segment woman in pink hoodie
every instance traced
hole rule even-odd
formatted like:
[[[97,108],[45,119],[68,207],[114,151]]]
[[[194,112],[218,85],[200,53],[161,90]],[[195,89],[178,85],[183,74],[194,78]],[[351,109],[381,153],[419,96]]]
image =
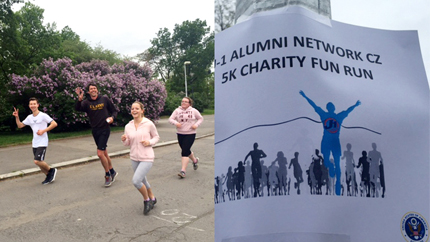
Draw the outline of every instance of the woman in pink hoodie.
[[[181,148],[181,154],[182,158],[181,160],[182,166],[181,170],[178,174],[179,178],[184,178],[186,174],[186,170],[188,163],[189,159],[191,159],[193,163],[193,169],[197,171],[199,158],[195,156],[191,149],[196,137],[196,130],[203,121],[203,117],[198,110],[192,107],[193,101],[190,97],[184,97],[181,102],[181,106],[175,109],[171,116],[170,115],[169,121],[171,124],[176,126],[178,142]]]
[[[144,117],[144,105],[140,102],[134,102],[131,107],[131,114],[133,118],[125,127],[125,133],[120,137],[125,146],[130,146],[130,157],[132,166],[134,173],[132,180],[134,185],[142,195],[144,200],[144,208],[143,213],[146,215],[153,208],[157,201],[154,195],[146,177],[147,174],[151,168],[155,157],[154,152],[152,147],[159,141],[159,136],[156,128],[152,121]]]

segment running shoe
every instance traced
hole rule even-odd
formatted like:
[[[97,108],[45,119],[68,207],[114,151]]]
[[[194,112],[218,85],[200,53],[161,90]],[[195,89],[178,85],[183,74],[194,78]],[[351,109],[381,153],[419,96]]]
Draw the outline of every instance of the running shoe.
[[[144,207],[143,214],[146,215],[148,214],[151,209],[151,201],[144,201]]]
[[[115,182],[115,178],[116,178],[118,174],[119,173],[115,171],[114,173],[111,173],[112,181],[112,183]]]
[[[49,183],[48,180],[49,182],[49,171],[48,174],[47,174],[45,179],[42,183],[42,185],[45,185]]]
[[[105,176],[105,187],[107,187],[111,186],[112,182],[112,177],[110,176]]]
[[[157,202],[157,200],[155,196],[153,201],[151,198],[152,208]]]
[[[57,173],[57,169],[55,168],[51,168],[49,172],[49,178],[50,178],[48,182],[49,183],[51,183],[55,181],[56,173]]]
[[[199,159],[197,156],[196,159],[198,161],[194,162],[193,161],[193,166],[194,170],[197,170],[198,169],[198,165]]]
[[[154,196],[154,200],[150,199],[149,204],[150,202],[150,208],[151,210],[155,207],[154,206],[157,202],[156,198]]]
[[[186,175],[184,171],[180,171],[178,174],[179,177],[181,178],[185,178]]]

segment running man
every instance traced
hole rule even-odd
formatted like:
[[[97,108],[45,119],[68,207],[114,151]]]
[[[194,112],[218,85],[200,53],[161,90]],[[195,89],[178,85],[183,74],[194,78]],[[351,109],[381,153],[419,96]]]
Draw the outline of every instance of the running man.
[[[259,189],[260,189],[260,180],[262,177],[262,171],[260,159],[268,156],[264,153],[264,151],[258,149],[258,143],[254,143],[253,147],[255,148],[249,152],[245,157],[244,161],[245,163],[247,159],[250,155],[252,161],[251,166],[251,171],[253,179],[254,191],[254,197],[257,197],[257,195],[261,196]]]
[[[111,186],[118,174],[113,168],[111,159],[108,154],[107,148],[107,144],[110,134],[110,126],[117,114],[117,112],[111,100],[106,96],[100,96],[97,87],[94,83],[90,83],[87,87],[88,91],[86,100],[83,100],[84,92],[79,86],[75,91],[78,96],[78,100],[75,105],[76,111],[86,112],[89,118],[93,137],[97,146],[97,154],[105,171],[105,187]]]
[[[329,173],[330,177],[334,177],[336,174],[336,195],[340,196],[341,190],[341,170],[340,166],[341,148],[339,137],[342,124],[343,120],[347,117],[349,113],[353,111],[355,107],[359,106],[362,103],[358,100],[355,104],[344,111],[335,114],[335,105],[329,101],[326,106],[327,112],[315,104],[312,100],[307,97],[303,91],[300,91],[300,93],[308,102],[314,109],[315,111],[320,117],[324,130],[323,137],[321,143],[321,153],[323,154],[324,162],[325,166],[329,169]],[[333,157],[334,161],[334,167],[330,162],[330,153]]]
[[[49,139],[47,132],[57,127],[57,123],[47,114],[39,111],[39,104],[36,98],[32,97],[29,101],[29,107],[33,113],[29,115],[21,122],[19,116],[19,109],[14,108],[13,116],[15,116],[16,122],[18,128],[22,128],[26,126],[26,125],[30,126],[33,132],[33,138],[32,143],[34,158],[34,162],[41,170],[46,176],[45,180],[41,183],[44,185],[51,183],[55,180],[57,169],[55,168],[51,168],[44,160]]]

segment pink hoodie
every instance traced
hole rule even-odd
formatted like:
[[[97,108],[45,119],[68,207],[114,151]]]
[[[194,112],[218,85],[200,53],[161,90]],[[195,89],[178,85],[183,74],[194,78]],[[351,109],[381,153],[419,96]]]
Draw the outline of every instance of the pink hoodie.
[[[194,125],[199,126],[203,121],[203,117],[198,110],[194,108],[191,106],[186,109],[183,109],[180,105],[177,109],[176,108],[170,117],[168,122],[175,126],[177,123],[181,123],[182,126],[179,128],[177,128],[177,133],[182,134],[195,134],[196,130],[191,127]]]
[[[159,140],[159,136],[156,128],[152,121],[144,117],[143,119],[136,129],[133,119],[125,127],[125,131],[126,139],[123,144],[130,147],[130,159],[134,161],[146,161],[153,162],[155,157],[154,152],[152,146],[156,144]],[[146,147],[140,142],[144,140],[148,140],[151,145]]]

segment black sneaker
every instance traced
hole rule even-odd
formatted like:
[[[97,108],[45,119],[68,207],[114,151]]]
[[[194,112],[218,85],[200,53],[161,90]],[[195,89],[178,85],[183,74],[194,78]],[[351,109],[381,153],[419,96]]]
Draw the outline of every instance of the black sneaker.
[[[55,181],[56,173],[57,173],[57,169],[55,168],[51,168],[49,172],[49,179],[48,183],[51,183]]]
[[[197,170],[198,169],[198,165],[199,159],[197,156],[196,159],[198,161],[194,162],[193,161],[193,166],[194,170]]]
[[[111,173],[112,183],[115,182],[115,178],[116,178],[118,174],[119,173],[115,171],[114,173]]]
[[[146,215],[148,214],[151,209],[151,201],[144,201],[144,207],[143,214]]]
[[[49,182],[49,171],[48,174],[47,173],[45,180],[40,184],[44,185],[49,184],[48,180]]]
[[[154,196],[154,200],[150,199],[150,208],[153,209],[155,204],[157,203],[157,200]]]
[[[185,178],[186,175],[184,171],[180,171],[178,174],[179,177],[181,178]]]

